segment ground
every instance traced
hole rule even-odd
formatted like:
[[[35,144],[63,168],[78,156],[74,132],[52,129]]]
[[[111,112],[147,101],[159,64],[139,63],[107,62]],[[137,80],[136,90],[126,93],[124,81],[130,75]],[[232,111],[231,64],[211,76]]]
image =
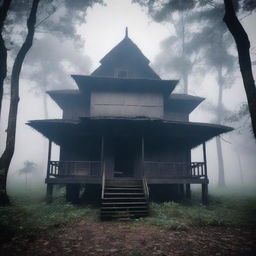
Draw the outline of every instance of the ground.
[[[29,244],[27,250],[23,251],[23,255],[39,256],[48,255],[99,255],[128,255],[134,256],[145,255],[178,255],[209,255],[247,255],[256,255],[256,249],[255,244],[256,238],[255,230],[244,228],[226,228],[220,227],[192,228],[185,231],[180,231],[166,230],[159,227],[141,223],[137,224],[133,222],[95,222],[84,219],[74,224],[61,228],[51,235],[44,234],[34,241]]]
[[[68,255],[80,256],[84,255],[111,256],[151,256],[155,255],[192,256],[211,256],[234,255],[245,256],[256,255],[256,202],[255,189],[251,195],[241,195],[241,189],[236,194],[232,191],[226,195],[213,195],[208,206],[201,205],[198,201],[177,203],[171,202],[158,204],[154,203],[150,204],[150,217],[136,220],[116,221],[101,221],[99,217],[99,207],[76,206],[61,202],[48,205],[44,203],[33,203],[22,205],[16,205],[0,208],[0,255],[9,256],[15,255],[38,256],[55,255],[53,256]]]

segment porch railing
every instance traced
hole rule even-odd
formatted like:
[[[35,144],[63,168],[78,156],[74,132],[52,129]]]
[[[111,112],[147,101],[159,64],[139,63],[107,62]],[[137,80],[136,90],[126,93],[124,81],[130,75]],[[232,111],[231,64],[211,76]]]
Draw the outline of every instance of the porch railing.
[[[50,163],[48,173],[48,177],[51,176],[56,176],[54,177],[61,176],[83,176],[100,177],[101,175],[101,162],[99,161],[50,161]]]
[[[168,178],[176,178],[174,177],[180,178],[184,177],[189,178],[187,177],[203,178],[207,178],[206,168],[205,167],[205,163],[203,162],[194,162],[190,163],[178,162],[160,162],[148,161],[144,161],[144,166],[145,176],[149,178],[158,178],[163,177]]]

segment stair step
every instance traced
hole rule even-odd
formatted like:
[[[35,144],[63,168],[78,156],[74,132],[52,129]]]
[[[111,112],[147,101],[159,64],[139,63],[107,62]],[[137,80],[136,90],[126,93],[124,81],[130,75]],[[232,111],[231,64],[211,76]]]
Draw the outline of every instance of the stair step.
[[[102,205],[127,205],[132,204],[130,205],[141,204],[148,204],[145,202],[106,202],[108,203],[103,202]]]
[[[101,207],[102,210],[111,209],[118,209],[116,210],[121,209],[127,209],[127,211],[129,211],[128,209],[136,209],[140,208],[143,209],[147,209],[147,206],[105,206]]]
[[[104,195],[144,195],[144,193],[130,193],[122,192],[114,193],[110,193],[106,192],[108,193],[104,193]]]
[[[107,197],[109,198],[105,198],[102,200],[146,200],[146,197]]]
[[[105,188],[108,187],[120,187],[127,188],[125,187],[130,188],[142,188],[142,185],[141,184],[135,185],[137,184],[132,185],[134,184],[105,184]]]
[[[146,213],[139,213],[123,214],[118,214],[112,213],[110,214],[102,215],[102,217],[111,217],[118,218],[133,217],[146,217],[149,215]]]
[[[101,214],[140,214],[138,213],[143,214],[148,214],[148,211],[146,210],[137,210],[123,211],[125,210],[121,211],[113,211],[107,210],[109,211],[103,211],[102,209]]]
[[[130,191],[128,190],[136,191],[140,190],[141,191],[142,190],[143,192],[143,188],[127,188],[119,187],[113,188],[105,187],[105,191],[108,190],[116,190],[114,191],[122,190],[126,190]]]

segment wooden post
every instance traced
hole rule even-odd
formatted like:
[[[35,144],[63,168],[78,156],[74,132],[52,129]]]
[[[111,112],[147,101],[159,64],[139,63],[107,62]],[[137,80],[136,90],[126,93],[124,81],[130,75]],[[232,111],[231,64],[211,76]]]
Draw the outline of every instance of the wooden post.
[[[47,178],[49,178],[50,170],[50,166],[51,156],[52,146],[52,142],[53,141],[49,140],[48,151],[48,158],[47,162],[48,160],[47,165]]]
[[[53,184],[49,183],[47,185],[46,200],[47,203],[51,203],[52,201],[53,188]]]
[[[206,183],[202,184],[202,204],[206,205],[207,203],[208,205],[208,185],[209,184]]]
[[[206,145],[204,141],[203,146],[203,156],[205,168],[205,176],[207,179],[207,164],[206,149]]]
[[[145,174],[144,165],[144,149],[145,151],[144,146],[144,137],[142,134],[142,146],[141,150],[143,150],[141,152],[142,156],[141,154],[142,167],[141,165],[142,169],[142,176],[146,175]]]
[[[103,168],[104,154],[104,144],[105,140],[104,142],[104,137],[102,134],[101,141],[101,164],[102,174],[103,172]]]
[[[186,184],[186,199],[191,199],[191,189],[190,184]]]

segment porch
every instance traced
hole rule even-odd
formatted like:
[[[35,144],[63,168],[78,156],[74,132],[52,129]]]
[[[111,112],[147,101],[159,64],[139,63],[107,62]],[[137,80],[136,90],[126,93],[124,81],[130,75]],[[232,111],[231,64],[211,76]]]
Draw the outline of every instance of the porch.
[[[143,161],[142,165],[143,175],[139,178],[146,177],[148,184],[197,184],[208,183],[206,163],[204,162],[194,162],[190,163],[174,162],[163,162]],[[63,183],[97,184],[101,184],[103,172],[104,164],[99,161],[49,161],[49,167],[47,171],[46,183],[52,183],[56,184]],[[120,171],[117,175],[112,178],[115,179],[124,179],[127,177],[122,177]]]

